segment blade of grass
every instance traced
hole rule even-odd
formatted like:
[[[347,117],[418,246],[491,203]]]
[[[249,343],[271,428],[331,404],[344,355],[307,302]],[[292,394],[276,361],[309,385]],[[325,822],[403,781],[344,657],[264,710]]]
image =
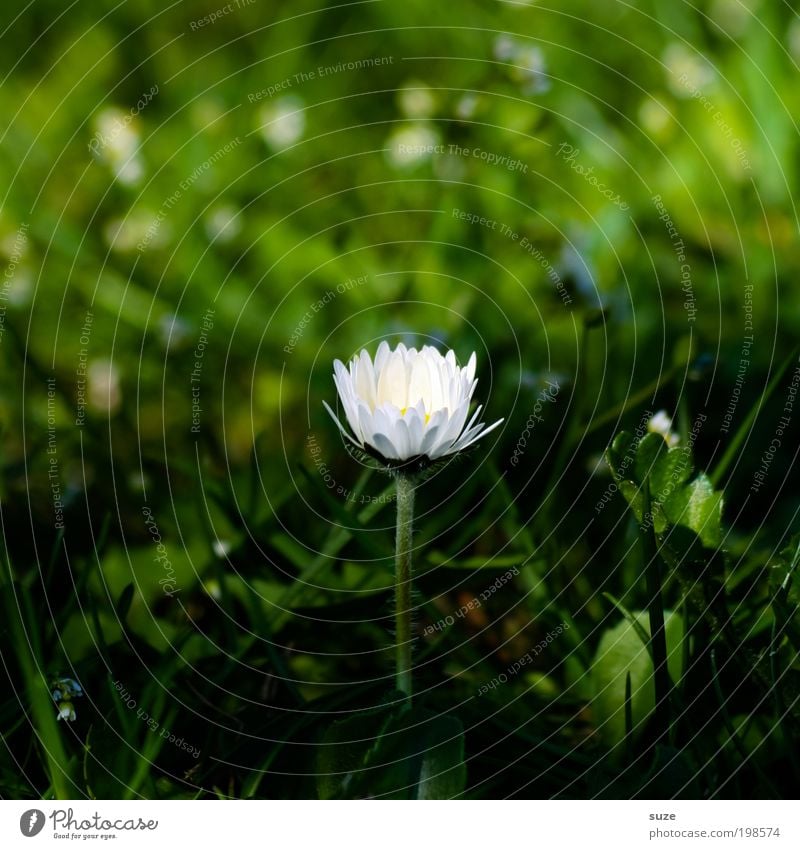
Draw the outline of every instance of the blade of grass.
[[[292,616],[292,607],[302,595],[306,586],[338,553],[352,537],[352,530],[337,525],[331,532],[319,553],[308,565],[293,583],[287,588],[279,602],[271,619],[272,633],[278,632]],[[365,506],[356,516],[359,524],[364,525],[385,507],[389,503],[394,503],[388,496],[394,492],[394,483],[390,483],[382,492],[375,501]],[[355,501],[351,504],[355,508]]]
[[[719,682],[719,673],[715,648],[710,649],[710,661],[712,669],[712,679],[713,687],[719,706],[719,712],[731,742],[734,746],[743,764],[750,763],[761,779],[773,794],[774,798],[780,798],[780,794],[754,758],[749,756],[742,743],[727,708],[727,700]],[[736,772],[738,784],[738,769]]]
[[[13,637],[17,659],[21,668],[31,709],[33,730],[43,754],[53,796],[59,800],[82,798],[83,794],[72,778],[72,763],[64,747],[57,721],[57,715],[51,695],[42,660],[37,651],[38,643],[25,600],[21,602],[14,583],[11,563],[4,551],[5,568],[0,586],[0,593],[5,603],[5,619]]]
[[[716,488],[725,474],[732,461],[740,452],[741,446],[751,429],[764,404],[768,401],[780,382],[788,367],[797,356],[800,349],[796,347],[781,365],[773,378],[761,394],[758,400],[738,429],[734,437],[710,477],[712,484]]]
[[[625,735],[624,742],[626,763],[633,763],[633,725],[632,702],[632,688],[630,671],[626,672],[625,691],[624,715],[625,725]]]
[[[644,401],[653,398],[661,387],[670,382],[678,371],[677,367],[673,367],[662,373],[659,378],[653,381],[634,394],[626,397],[625,401],[600,416],[593,419],[591,423],[583,432],[587,435],[592,433],[610,422],[614,421],[625,415],[628,411],[637,407]]]

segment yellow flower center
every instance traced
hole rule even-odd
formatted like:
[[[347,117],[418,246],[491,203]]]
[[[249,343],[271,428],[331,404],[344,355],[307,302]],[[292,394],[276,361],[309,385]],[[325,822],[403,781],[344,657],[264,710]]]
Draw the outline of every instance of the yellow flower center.
[[[431,416],[431,415],[427,413],[425,415],[425,422],[426,426],[429,423]],[[400,410],[401,416],[405,416],[406,413],[409,407],[405,407]]]

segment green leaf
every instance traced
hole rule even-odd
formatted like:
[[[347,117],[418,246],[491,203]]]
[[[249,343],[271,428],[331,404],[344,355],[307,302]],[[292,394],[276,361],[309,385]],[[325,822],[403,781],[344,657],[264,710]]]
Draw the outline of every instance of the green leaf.
[[[697,533],[705,547],[715,548],[720,546],[722,539],[721,519],[723,503],[723,492],[716,491],[707,475],[702,473],[689,484],[675,491],[664,503],[665,512],[671,524],[682,525]]]
[[[693,470],[693,462],[691,452],[683,447],[674,447],[663,453],[653,467],[650,476],[650,486],[651,496],[654,502],[663,503],[687,482]],[[662,437],[657,437],[664,443]]]
[[[656,749],[653,764],[649,771],[644,777],[641,785],[644,797],[663,799],[697,799],[701,794],[697,782],[698,768],[686,752],[669,746],[659,745]]]
[[[365,785],[364,774],[373,751],[379,747],[392,720],[400,714],[403,708],[390,705],[359,713],[333,723],[323,737],[317,753],[318,794],[320,799],[327,800],[341,798],[360,798],[358,789]]]
[[[120,594],[116,604],[116,612],[118,620],[122,623],[125,621],[130,610],[134,595],[134,583],[129,583]]]
[[[320,745],[317,762],[319,798],[326,799],[391,798],[396,799],[439,799],[454,798],[462,792],[466,783],[464,756],[463,729],[459,720],[451,716],[440,716],[423,709],[403,705],[384,707],[360,713],[334,723],[326,733]]]
[[[619,483],[619,488],[633,512],[638,522],[642,522],[644,511],[644,498],[640,487],[631,481],[624,480]]]
[[[635,441],[633,436],[625,431],[621,431],[614,439],[606,452],[606,459],[615,477],[618,481],[631,476],[626,472],[633,459],[634,455],[633,451]]]
[[[652,524],[658,534],[666,534],[672,526],[681,525],[695,532],[707,548],[717,548],[722,542],[721,518],[723,503],[723,494],[715,490],[709,477],[702,473],[689,482],[694,466],[691,450],[684,446],[669,448],[661,434],[647,434],[638,442],[626,431],[616,437],[605,454],[619,488],[639,523],[645,521],[642,488],[646,482],[650,493]]]
[[[462,723],[454,716],[438,716],[428,730],[428,742],[430,747],[423,757],[419,777],[417,799],[455,799],[466,787],[466,765],[464,761],[464,737]]]
[[[653,664],[644,638],[649,642],[649,617],[645,611],[637,611],[605,632],[601,638],[590,672],[593,695],[592,706],[596,726],[601,737],[609,746],[615,746],[626,738],[626,679],[630,676],[629,716],[635,736],[655,707]],[[665,612],[665,625],[669,670],[673,680],[678,682],[682,673],[683,619],[677,612]]]
[[[668,449],[666,441],[660,434],[651,433],[644,436],[640,441],[636,450],[636,457],[633,469],[635,482],[641,483],[653,475],[656,465],[662,460]],[[651,483],[651,491],[655,498],[656,487]]]

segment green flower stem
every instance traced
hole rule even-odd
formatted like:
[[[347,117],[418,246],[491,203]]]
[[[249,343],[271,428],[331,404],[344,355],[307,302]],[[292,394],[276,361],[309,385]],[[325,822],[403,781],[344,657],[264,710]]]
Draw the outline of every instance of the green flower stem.
[[[395,591],[396,600],[395,623],[396,657],[396,687],[410,699],[412,694],[412,648],[411,615],[412,559],[412,545],[415,485],[412,478],[399,472],[396,479],[397,522],[396,547]]]
[[[642,487],[643,501],[643,512],[642,531],[644,546],[644,566],[650,629],[650,644],[654,669],[655,707],[655,723],[658,742],[665,742],[669,735],[671,727],[670,700],[671,683],[667,661],[667,652],[665,622],[662,593],[662,580],[660,558],[652,524],[652,504],[649,484],[646,480]]]

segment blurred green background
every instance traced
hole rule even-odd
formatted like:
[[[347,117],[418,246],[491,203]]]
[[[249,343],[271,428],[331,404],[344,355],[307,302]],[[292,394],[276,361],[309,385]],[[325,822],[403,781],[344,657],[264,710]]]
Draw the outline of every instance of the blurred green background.
[[[687,794],[783,793],[765,777],[781,754],[774,704],[742,689],[734,666],[720,660],[723,698],[703,690],[709,723],[686,737],[691,780],[643,787],[613,760],[604,712],[620,717],[625,676],[614,666],[611,708],[593,698],[593,660],[602,636],[624,621],[604,590],[637,611],[647,603],[623,499],[595,510],[611,480],[599,457],[616,432],[665,407],[684,437],[700,412],[707,416],[694,444],[698,467],[713,469],[798,338],[797,189],[800,22],[788,5],[760,0],[695,2],[465,2],[454,7],[423,2],[137,2],[14,0],[0,34],[0,249],[6,270],[0,293],[2,516],[9,565],[3,595],[24,631],[1,631],[9,685],[0,715],[8,755],[0,779],[6,796],[60,791],[25,716],[41,678],[73,677],[83,685],[75,722],[53,725],[73,796],[314,796],[315,744],[333,717],[378,703],[391,684],[392,509],[385,476],[363,472],[345,450],[321,403],[335,400],[331,364],[383,339],[454,348],[463,363],[476,350],[485,418],[507,420],[479,451],[423,485],[418,526],[419,686],[435,711],[458,710],[465,727],[469,792],[477,796]],[[789,536],[796,512],[795,421],[790,424],[760,498],[747,497],[785,399],[790,372],[747,431],[726,475],[726,548],[737,571],[735,612],[755,644],[770,628],[764,570]],[[564,621],[572,625],[527,673],[492,695],[492,710],[473,694]],[[423,629],[482,592],[512,566],[520,571],[474,616],[427,638]],[[509,462],[547,380],[560,387],[516,465]],[[121,688],[157,723],[202,752],[198,758],[165,740],[119,698]],[[34,631],[29,668],[13,648]],[[39,692],[38,734],[54,710]],[[731,763],[710,772],[706,762],[719,748]],[[679,607],[680,591],[667,587],[665,604]],[[621,667],[643,649],[634,639]]]

